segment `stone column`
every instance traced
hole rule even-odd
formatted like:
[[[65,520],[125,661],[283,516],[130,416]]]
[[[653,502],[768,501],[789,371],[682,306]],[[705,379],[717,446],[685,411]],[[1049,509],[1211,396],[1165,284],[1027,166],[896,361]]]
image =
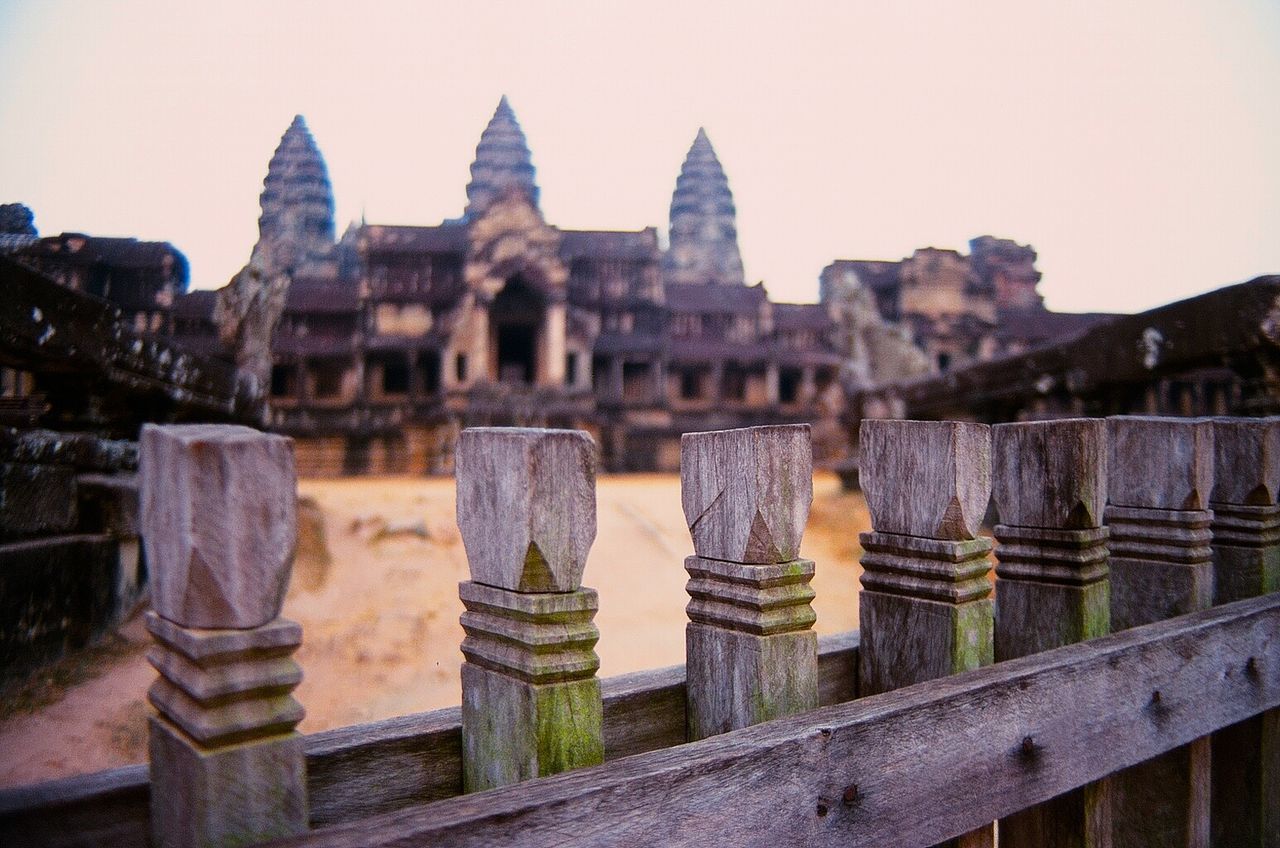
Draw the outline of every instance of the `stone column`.
[[[536,385],[558,387],[563,386],[565,381],[565,364],[567,315],[565,302],[552,302],[547,304],[538,342],[537,358],[539,359],[535,381]]]
[[[516,428],[475,428],[462,431],[457,450],[457,517],[473,580],[459,584],[463,605],[462,730],[464,791],[473,792],[603,762],[602,705],[594,647],[599,634],[592,620],[598,607],[596,591],[581,586],[582,573],[596,532],[595,445],[585,431]]]
[[[1109,418],[1109,504],[1105,514],[1110,530],[1112,601],[1112,629],[1116,631],[1208,608],[1213,592],[1209,497],[1213,482],[1213,425],[1207,420],[1123,416]],[[1207,737],[1114,775],[1113,845],[1119,846],[1207,846],[1209,841],[1210,743]],[[1159,694],[1153,693],[1152,720],[1159,720]]]
[[[291,439],[232,425],[144,426],[140,444],[141,527],[152,576],[152,610],[146,624],[156,642],[147,657],[161,675],[148,694],[159,714],[150,719],[151,803],[152,843],[157,846],[212,846],[250,843],[301,833],[308,825],[305,766],[301,736],[293,730],[305,713],[290,694],[302,677],[291,655],[301,643],[301,627],[279,617],[292,563],[296,540],[296,483]]]
[[[696,553],[686,559],[689,623],[686,628],[687,672],[687,730],[690,741],[818,707],[816,618],[811,606],[814,562],[799,558],[799,549],[812,498],[812,450],[809,424],[684,434],[681,444],[682,504]]]
[[[990,429],[984,424],[866,419],[860,426],[860,476],[874,531],[861,534],[863,573],[859,598],[860,646],[859,695],[871,695],[992,664],[993,658],[993,609],[989,577],[991,540],[977,534],[990,497]],[[952,848],[976,848],[993,845],[993,827],[988,825],[943,844]]]
[[[769,361],[766,366],[766,395],[767,403],[772,407],[776,407],[780,401],[780,373],[777,361]]]
[[[995,651],[997,661],[1016,658],[1107,634],[1110,630],[1110,590],[1107,559],[1108,530],[1102,523],[1107,493],[1107,451],[1106,422],[1099,419],[1000,424],[993,427],[993,494],[1001,522],[995,529],[998,545]],[[1112,790],[1104,779],[1000,820],[1000,843],[1005,848],[1038,848],[1045,845],[1091,848],[1110,844]]]
[[[1216,605],[1280,590],[1280,418],[1220,419],[1214,420],[1215,482],[1211,496]],[[1272,710],[1212,734],[1211,834],[1213,846],[1280,847],[1280,710]],[[1230,671],[1248,678],[1248,668]]]

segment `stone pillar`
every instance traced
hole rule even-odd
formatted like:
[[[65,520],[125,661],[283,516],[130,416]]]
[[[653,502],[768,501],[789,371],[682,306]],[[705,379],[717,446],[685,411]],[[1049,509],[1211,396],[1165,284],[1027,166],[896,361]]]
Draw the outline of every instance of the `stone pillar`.
[[[1107,493],[1107,446],[1106,421],[1095,419],[999,424],[993,427],[993,493],[1001,523],[994,529],[998,545],[995,651],[997,661],[1008,660],[1107,634],[1110,630],[1110,590],[1107,559],[1108,530],[1102,523]],[[1064,794],[1045,803],[1000,820],[1000,841],[1002,848],[1036,848],[1047,845],[1087,848],[1111,844],[1112,790],[1106,779]]]
[[[1215,481],[1211,496],[1216,605],[1280,590],[1280,418],[1220,419],[1214,421]],[[1212,734],[1211,834],[1213,846],[1280,847],[1280,710],[1272,710]]]
[[[863,420],[860,429],[860,476],[874,531],[861,534],[863,573],[859,598],[860,646],[859,696],[876,694],[991,664],[993,660],[993,607],[988,577],[991,540],[977,534],[990,497],[990,429],[980,423]],[[993,845],[993,828],[990,824],[943,845],[970,848]]]
[[[1207,420],[1120,416],[1109,418],[1109,495],[1106,519],[1110,532],[1112,599],[1112,629],[1117,631],[1208,608],[1213,590],[1209,498],[1213,482],[1213,424]],[[1113,845],[1120,846],[1207,846],[1209,842],[1210,742],[1207,737],[1114,775]],[[1158,720],[1159,710],[1153,706],[1152,720]],[[1158,693],[1152,693],[1153,705],[1158,705]]]
[[[152,845],[161,846],[219,846],[262,841],[304,832],[308,821],[304,756],[301,736],[293,730],[305,713],[289,694],[301,680],[301,671],[291,656],[301,642],[301,627],[279,616],[291,568],[296,540],[296,483],[291,439],[232,425],[144,426],[140,444],[141,527],[152,576],[152,610],[146,624],[156,642],[147,657],[161,675],[148,694],[159,714],[150,719]]]
[[[776,407],[780,401],[780,375],[778,363],[775,361],[769,361],[766,367],[766,395],[767,403],[772,407]]]
[[[814,562],[799,558],[799,549],[812,498],[812,450],[809,424],[684,434],[681,444],[682,504],[696,553],[686,559],[689,622],[686,629],[687,669],[687,730],[690,741],[818,707],[816,618],[811,606]]]
[[[813,365],[805,365],[802,369],[802,375],[800,391],[800,399],[805,405],[814,402],[816,393],[815,371]]]
[[[457,450],[457,517],[473,580],[459,584],[463,606],[462,726],[464,791],[477,791],[603,762],[602,705],[594,647],[599,634],[592,621],[598,606],[596,591],[581,586],[582,573],[596,532],[595,446],[587,432],[516,428],[475,428],[462,431]]]
[[[537,385],[557,387],[563,386],[565,381],[566,325],[566,303],[553,301],[547,304],[539,338],[537,355],[539,359],[535,381]]]

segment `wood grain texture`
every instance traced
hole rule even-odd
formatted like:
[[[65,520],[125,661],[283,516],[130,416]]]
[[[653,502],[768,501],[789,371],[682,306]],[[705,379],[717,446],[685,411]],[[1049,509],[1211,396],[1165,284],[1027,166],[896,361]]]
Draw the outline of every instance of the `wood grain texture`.
[[[860,480],[875,529],[879,532],[946,540],[975,539],[990,497],[990,427],[973,423],[882,420],[864,420],[860,428]]]
[[[1101,526],[1105,507],[1108,458],[1105,421],[1071,420],[997,425],[993,430],[993,489],[1002,523],[994,528],[998,545],[995,653],[997,661],[1015,659],[1105,635],[1110,631],[1111,601],[1108,561],[1108,528]],[[1097,848],[1111,844],[1113,791],[1109,780],[1101,780],[1000,819],[1000,838],[1003,848]]]
[[[1109,451],[1108,480],[1108,502],[1113,505],[1166,509],[1198,510],[1207,508],[1214,485],[1214,430],[1212,422],[1206,419],[1167,418],[1142,416],[1114,416],[1107,419]]]
[[[810,584],[815,568],[811,560],[796,560],[783,563],[753,564],[712,560],[697,555],[686,558],[689,623],[686,628],[687,706],[687,730],[690,741],[814,708],[818,705],[817,639],[811,628],[817,619],[810,604],[815,594]]]
[[[596,534],[596,446],[586,431],[524,428],[469,428],[460,434],[456,456],[457,520],[474,582],[521,592],[568,592],[580,588],[587,556]]]
[[[1009,526],[1054,529],[1083,529],[1100,527],[1106,502],[1108,457],[1105,420],[1097,419],[1068,419],[1056,421],[997,424],[992,427],[992,493],[1001,523]]]
[[[461,795],[461,710],[457,706],[312,734],[305,738],[312,828],[320,828]],[[114,846],[144,848],[147,841],[149,791],[147,765],[138,765],[31,786],[0,790],[0,844],[18,846]],[[681,745],[685,740],[685,667],[681,665],[603,679],[605,761]],[[858,632],[819,637],[820,705],[828,706],[853,700],[856,690]]]
[[[812,499],[812,450],[809,424],[768,426],[683,434],[681,441],[681,502],[698,557],[750,564],[783,563],[799,559],[801,542]]]
[[[1280,418],[1260,419],[1215,419],[1215,486],[1211,500],[1214,570],[1214,604],[1221,604],[1280,590],[1280,504],[1276,503],[1280,484]],[[1280,847],[1280,711],[1273,710],[1212,734],[1211,744],[1211,844],[1225,848]]]
[[[181,626],[206,629],[259,627],[278,617],[290,575],[296,543],[296,483],[292,439],[237,425],[147,425],[142,428],[139,451],[140,522],[151,579],[152,606],[159,615]]]
[[[1214,478],[1214,427],[1208,420],[1115,417],[1108,419],[1112,443],[1109,504],[1105,515],[1111,534],[1112,630],[1119,630],[1207,608],[1212,603],[1213,585],[1209,498]],[[1113,775],[1113,846],[1124,848],[1158,845],[1170,848],[1208,848],[1210,832],[1211,763],[1208,737]],[[1162,694],[1152,694],[1152,710],[1162,711]]]
[[[1214,502],[1248,505],[1271,505],[1280,501],[1280,417],[1261,418],[1216,418],[1212,420],[1214,439],[1214,484],[1210,500]]]
[[[590,845],[705,845],[710,833],[719,843],[743,846],[931,845],[1173,749],[1280,703],[1280,662],[1256,662],[1256,676],[1243,674],[1248,658],[1274,658],[1275,634],[1280,632],[1280,596],[1269,595],[889,693],[788,718],[668,750],[631,757],[606,765],[386,815],[279,843],[315,846],[536,846],[565,844],[566,839]],[[1152,692],[1161,691],[1160,707],[1152,708]]]

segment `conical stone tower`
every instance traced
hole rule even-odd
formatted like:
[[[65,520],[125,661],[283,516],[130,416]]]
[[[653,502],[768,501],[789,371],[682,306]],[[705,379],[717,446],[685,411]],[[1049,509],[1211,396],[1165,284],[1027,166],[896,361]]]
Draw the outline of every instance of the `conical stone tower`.
[[[464,217],[474,219],[483,213],[493,201],[512,189],[522,191],[536,209],[539,201],[539,190],[535,182],[535,171],[525,136],[505,95],[501,99],[491,120],[482,134],[471,169],[471,180],[467,186],[467,205]]]
[[[293,268],[324,259],[332,252],[335,238],[333,194],[325,162],[310,133],[302,116],[297,115],[283,136],[270,161],[260,200],[259,241],[277,244],[292,240],[291,255],[285,262]]]
[[[669,283],[689,283],[744,284],[744,273],[737,241],[734,203],[724,171],[704,130],[700,128],[683,165],[673,195],[670,211],[670,247],[664,258],[664,277]]]

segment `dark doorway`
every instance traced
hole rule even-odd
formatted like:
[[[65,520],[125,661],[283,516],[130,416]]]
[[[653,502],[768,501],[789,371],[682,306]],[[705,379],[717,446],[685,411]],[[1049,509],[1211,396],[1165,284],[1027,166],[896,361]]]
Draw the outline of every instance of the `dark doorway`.
[[[498,382],[511,383],[534,384],[536,377],[538,330],[543,314],[542,299],[520,276],[512,277],[495,298],[490,311],[490,318],[496,355],[497,376]]]

